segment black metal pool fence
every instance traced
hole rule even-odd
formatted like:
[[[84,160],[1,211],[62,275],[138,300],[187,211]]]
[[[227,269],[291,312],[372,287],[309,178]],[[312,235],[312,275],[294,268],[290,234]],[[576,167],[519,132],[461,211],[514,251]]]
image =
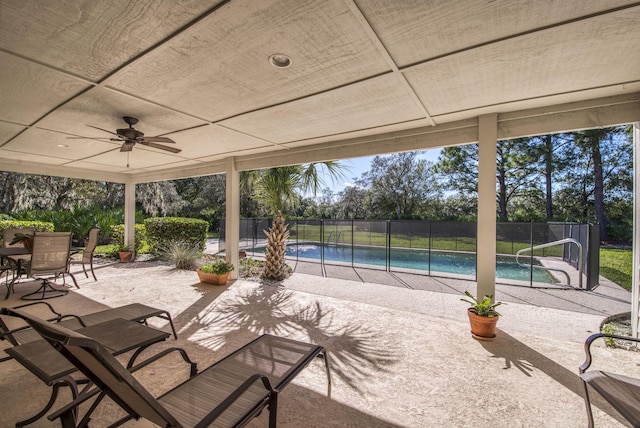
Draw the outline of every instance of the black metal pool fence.
[[[286,258],[325,265],[336,265],[385,270],[389,272],[408,272],[431,276],[476,279],[476,256],[478,249],[476,222],[400,220],[294,220],[286,220],[291,234],[287,243],[293,252]],[[529,272],[526,282],[530,287],[545,285],[535,281],[534,271],[541,269],[553,271],[556,284],[592,290],[599,284],[599,229],[593,225],[573,223],[497,223],[497,255],[511,259]],[[264,232],[271,227],[272,219],[242,218],[240,222],[240,248],[252,256],[263,255],[267,240]],[[432,265],[432,256],[437,254],[455,255],[473,259],[473,270],[464,274],[440,271]],[[397,261],[403,259],[410,250],[419,250],[423,264],[417,270],[398,266]],[[376,249],[378,260],[363,262],[358,253],[367,250]],[[331,247],[340,247],[342,256],[336,260],[334,255],[331,260],[325,256]],[[220,252],[225,250],[225,222],[221,218],[220,241]],[[314,246],[319,251],[319,258],[305,258],[306,249]],[[523,280],[513,282],[522,285]],[[579,268],[583,273],[579,279]]]

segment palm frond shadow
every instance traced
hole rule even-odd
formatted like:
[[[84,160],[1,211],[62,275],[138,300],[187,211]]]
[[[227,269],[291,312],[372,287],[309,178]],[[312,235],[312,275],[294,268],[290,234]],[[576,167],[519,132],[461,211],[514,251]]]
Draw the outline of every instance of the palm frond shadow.
[[[295,301],[293,292],[286,290],[282,287],[260,286],[249,290],[243,290],[237,295],[210,308],[197,322],[214,334],[204,335],[200,343],[207,346],[216,346],[238,336],[240,332],[250,332],[255,335],[266,333],[309,341],[325,347],[328,351],[332,374],[341,379],[354,390],[359,391],[363,380],[371,378],[378,372],[387,372],[389,367],[399,360],[399,354],[392,338],[381,331],[376,331],[363,325],[341,321],[332,308],[326,308],[319,299],[305,304]]]

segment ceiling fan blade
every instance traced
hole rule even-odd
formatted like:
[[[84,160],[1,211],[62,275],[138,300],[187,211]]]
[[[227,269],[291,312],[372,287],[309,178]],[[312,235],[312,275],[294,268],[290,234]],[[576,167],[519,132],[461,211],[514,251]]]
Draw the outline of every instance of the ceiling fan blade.
[[[151,147],[167,151],[174,153],[178,153],[182,151],[179,149],[172,147],[163,146],[163,145],[151,142],[147,142],[147,141],[142,140],[137,142],[141,143],[140,144]]]
[[[167,137],[144,137],[143,136],[142,141],[147,142],[166,143],[176,144],[174,143],[176,142]]]
[[[132,151],[133,147],[136,144],[133,142],[126,142],[124,143],[123,143],[120,149],[121,152],[128,152]]]
[[[119,135],[111,131],[106,130],[95,126],[90,125],[86,125],[86,126],[91,127],[95,129],[102,130],[100,131],[106,132],[110,134],[114,135],[118,137],[120,137]]]
[[[66,137],[66,139],[85,139],[102,140],[111,141],[115,139],[107,137]],[[118,139],[118,141],[122,141],[120,140]]]

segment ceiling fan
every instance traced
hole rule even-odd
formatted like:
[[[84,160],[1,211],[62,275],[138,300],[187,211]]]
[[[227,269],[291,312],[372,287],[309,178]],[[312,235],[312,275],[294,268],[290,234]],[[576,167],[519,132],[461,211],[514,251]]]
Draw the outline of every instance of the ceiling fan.
[[[166,137],[145,137],[144,133],[133,128],[133,125],[138,124],[138,119],[130,116],[124,116],[123,119],[129,126],[128,128],[116,129],[115,134],[114,132],[90,125],[86,125],[88,126],[114,135],[118,138],[111,138],[110,141],[122,141],[123,143],[120,149],[121,152],[131,152],[135,144],[139,144],[175,153],[181,152],[181,149],[163,145],[157,143],[170,144],[175,144],[175,141]]]

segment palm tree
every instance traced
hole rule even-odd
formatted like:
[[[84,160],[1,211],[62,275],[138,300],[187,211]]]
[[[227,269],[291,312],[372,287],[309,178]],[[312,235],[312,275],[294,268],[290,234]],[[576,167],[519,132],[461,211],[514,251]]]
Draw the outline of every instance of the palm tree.
[[[324,165],[334,181],[342,175],[342,165],[335,161],[329,161],[319,164],[313,163],[302,165],[296,165],[273,168],[260,171],[255,183],[256,189],[256,197],[275,215],[271,229],[265,232],[267,240],[265,264],[261,277],[266,280],[281,281],[286,275],[285,253],[286,247],[286,241],[290,235],[282,213],[287,209],[294,209],[299,205],[300,196],[297,192],[311,192],[314,196],[324,183],[319,173],[318,165]]]
[[[315,196],[320,188],[325,185],[320,172],[322,167],[326,168],[333,182],[344,176],[343,172],[344,166],[337,161],[327,161],[319,163],[313,163],[272,168],[260,171],[255,181],[255,197],[264,204],[271,213],[282,212],[289,212],[299,206],[300,200],[300,193],[311,193]]]

